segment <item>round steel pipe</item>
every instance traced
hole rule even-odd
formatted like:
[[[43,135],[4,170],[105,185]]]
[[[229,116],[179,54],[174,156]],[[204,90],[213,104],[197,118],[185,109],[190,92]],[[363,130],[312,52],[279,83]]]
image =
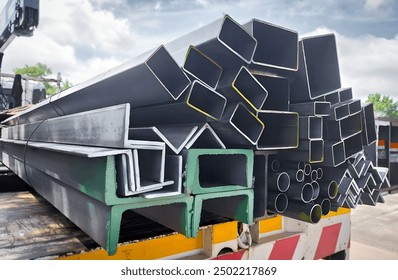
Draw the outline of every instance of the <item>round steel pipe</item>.
[[[283,214],[284,216],[299,220],[310,223],[314,224],[319,222],[321,218],[322,214],[322,209],[320,205],[319,204],[305,203],[298,201],[289,201],[288,207],[287,208]]]
[[[318,182],[316,181],[312,181],[311,184],[313,188],[313,193],[312,200],[314,200],[318,198],[320,193],[320,186]]]
[[[331,207],[331,203],[330,199],[326,198],[321,199],[315,200],[317,201],[315,202],[321,206],[322,214],[324,216],[328,215],[329,211],[330,213]]]
[[[312,181],[316,181],[318,176],[317,171],[316,169],[313,169],[310,174],[309,177],[310,175],[310,180]]]
[[[268,191],[267,206],[267,210],[272,211],[270,212],[278,213],[280,214],[284,212],[288,206],[289,201],[288,198],[285,193],[269,192]]]
[[[305,203],[309,203],[313,198],[314,194],[314,190],[312,185],[310,184],[312,183],[307,183],[303,185],[301,184],[292,184],[292,185],[286,192],[287,195],[289,199],[292,199],[301,201]]]
[[[304,173],[305,172],[301,169],[288,169],[283,171],[284,172],[286,172],[289,176],[291,179],[291,181],[302,182],[303,182],[305,178]]]
[[[273,172],[278,172],[280,167],[280,163],[279,160],[275,159],[273,159],[270,164],[270,167]]]
[[[290,176],[285,172],[282,172],[278,173],[271,173],[269,178],[268,187],[271,190],[279,191],[281,192],[285,192],[289,189],[290,185]]]
[[[336,181],[332,180],[333,181],[321,181],[320,186],[320,194],[322,197],[326,197],[330,199],[335,199],[338,193],[338,184]]]
[[[316,169],[317,175],[317,180],[322,179],[323,175],[323,169],[319,167],[319,168]]]
[[[312,168],[310,164],[306,163],[304,166],[304,174],[308,176],[309,175],[311,174]]]

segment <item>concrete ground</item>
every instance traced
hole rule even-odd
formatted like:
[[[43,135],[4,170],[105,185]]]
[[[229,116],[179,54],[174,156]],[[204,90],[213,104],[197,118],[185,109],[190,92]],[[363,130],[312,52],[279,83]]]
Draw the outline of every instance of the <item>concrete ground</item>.
[[[357,260],[387,260],[389,259],[398,260],[398,193],[385,196],[385,204],[377,204],[376,207],[361,205],[351,211],[351,240],[350,259]]]

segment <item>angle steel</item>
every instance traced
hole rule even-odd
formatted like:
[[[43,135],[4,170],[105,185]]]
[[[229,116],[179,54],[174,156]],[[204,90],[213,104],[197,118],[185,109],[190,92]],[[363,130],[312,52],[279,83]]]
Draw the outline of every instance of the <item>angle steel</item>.
[[[224,191],[243,190],[253,188],[253,168],[254,154],[252,150],[224,149],[192,149],[188,151],[186,169],[185,194],[192,194],[210,193]]]
[[[252,19],[251,21],[243,25],[246,30],[257,40],[257,46],[252,61],[255,66],[263,66],[288,70],[293,71],[297,71],[298,67],[298,32],[279,26],[257,19]],[[271,38],[279,38],[277,39],[270,39]]]
[[[264,104],[260,109],[263,110],[285,111],[289,111],[289,105],[290,87],[288,78],[272,75],[267,73],[252,71],[253,75],[260,84],[266,89],[268,94]]]
[[[129,131],[129,138],[137,140],[156,141],[163,141],[175,154],[179,154],[186,144],[198,129],[198,126],[181,124],[182,125],[163,125],[155,127],[149,127],[131,128]]]
[[[198,233],[202,211],[204,210],[208,212],[216,214],[220,216],[232,219],[251,225],[253,222],[253,202],[254,200],[253,189],[247,189],[245,190],[225,191],[221,192],[202,194],[195,195],[194,197],[192,221],[192,237],[196,237]]]
[[[266,128],[260,137],[257,143],[256,148],[258,150],[265,150],[288,149],[293,149],[298,147],[299,141],[299,115],[294,112],[264,111],[258,111],[257,116],[261,122],[263,122],[266,126]]]
[[[224,149],[226,148],[224,144],[215,132],[208,123],[206,123],[198,130],[196,132],[189,140],[185,145],[185,148],[188,149],[195,148],[193,149],[208,148],[219,148]]]

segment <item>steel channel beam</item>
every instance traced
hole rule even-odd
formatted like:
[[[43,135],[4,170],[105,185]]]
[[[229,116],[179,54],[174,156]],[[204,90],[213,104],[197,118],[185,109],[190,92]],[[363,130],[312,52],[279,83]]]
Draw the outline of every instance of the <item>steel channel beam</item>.
[[[376,128],[374,112],[373,104],[372,103],[368,103],[362,107],[362,132],[363,144],[368,146],[375,142],[376,142],[377,138],[376,132]]]
[[[286,111],[289,111],[289,106],[290,86],[288,78],[273,75],[266,73],[261,73],[256,71],[252,72],[253,75],[256,79],[266,90],[268,94],[264,104],[260,109],[263,110]]]
[[[257,19],[252,19],[251,21],[243,25],[246,30],[257,40],[257,46],[252,61],[255,66],[264,66],[265,73],[269,67],[293,71],[297,71],[298,67],[298,32]]]
[[[253,214],[254,218],[259,218],[265,216],[268,208],[267,204],[268,198],[268,172],[269,158],[267,153],[256,153],[254,156],[253,174],[254,176],[254,210]]]
[[[301,117],[300,115],[299,122],[299,131],[300,139],[310,140],[321,139],[323,138],[323,121],[322,117],[314,116],[309,116]]]
[[[48,100],[38,104],[18,115],[5,120],[4,124],[11,125],[28,123],[65,115],[92,110],[119,104],[128,103],[134,108],[167,102],[171,102],[179,98],[188,87],[190,83],[189,78],[183,72],[164,47],[162,46],[157,49],[144,54],[122,65],[108,71],[83,83],[72,87],[52,97]]]
[[[267,90],[263,86],[250,72],[245,66],[241,66],[237,71],[234,69],[231,71],[223,73],[223,77],[218,86],[217,91],[225,97],[230,102],[242,102],[247,105],[251,110],[256,111],[260,110],[263,106],[267,98],[268,94]]]
[[[243,190],[253,188],[253,168],[254,154],[252,150],[230,149],[192,149],[188,151],[186,167],[186,171],[185,194],[198,194],[225,191]]]
[[[182,156],[176,155],[166,155],[165,164],[165,175],[164,175],[167,180],[172,180],[174,183],[171,185],[165,186],[159,190],[151,191],[141,194],[141,196],[150,199],[160,197],[164,197],[177,195],[182,193],[182,183],[183,165],[183,161]]]
[[[193,202],[193,198],[183,195],[166,198],[152,199],[150,200],[138,197],[128,198],[124,204],[109,206],[77,190],[29,165],[22,162],[14,158],[11,164],[11,168],[22,178],[31,184],[34,189],[106,250],[110,256],[116,254],[119,239],[120,227],[123,213],[128,210],[143,208],[150,209],[150,207],[163,208],[162,210],[158,211],[156,216],[152,217],[155,221],[181,233],[189,237],[191,236],[191,217]],[[180,217],[171,219],[170,213],[176,213],[171,217]],[[24,168],[18,167],[24,164]]]
[[[309,203],[305,203],[298,201],[289,201],[288,208],[284,211],[283,215],[288,217],[306,222],[314,224],[318,223],[320,221],[322,214],[322,209],[320,205],[316,204]]]
[[[186,150],[187,149],[192,149],[190,148],[196,149],[205,148],[210,149],[208,148],[224,149],[226,148],[223,142],[222,141],[208,123],[206,123],[198,130],[196,132],[189,140],[185,145]]]
[[[274,213],[281,214],[285,211],[288,206],[289,201],[287,196],[283,193],[268,191],[267,204],[267,210],[272,212]]]
[[[265,150],[288,149],[293,149],[298,147],[299,141],[299,115],[294,112],[266,111],[257,111],[257,117],[264,123],[266,127],[259,139],[256,146],[256,150]]]
[[[145,189],[140,188],[141,183],[137,178],[139,170],[134,165],[135,158],[132,154],[131,150],[97,148],[82,146],[55,144],[47,143],[29,142],[27,145],[24,141],[12,140],[5,142],[4,139],[1,143],[3,152],[21,161],[36,167],[40,171],[61,181],[76,189],[101,201],[108,205],[127,203],[126,197],[120,196],[130,196],[142,192],[161,188],[174,183],[169,180],[165,181],[158,177],[159,182],[152,185],[148,185]],[[161,176],[159,173],[155,176]]]
[[[320,116],[318,117],[326,116],[330,116],[331,104],[330,102],[318,101],[312,101],[314,102],[309,102],[292,104],[291,103],[289,107],[291,112],[297,112],[300,116]]]
[[[199,194],[194,196],[194,201],[192,221],[192,237],[196,237],[198,233],[202,211],[204,210],[208,212],[216,214],[220,216],[232,219],[251,225],[253,222],[253,204],[254,198],[253,189],[247,189],[245,190],[226,191],[215,193]]]
[[[228,148],[247,148],[256,145],[264,129],[264,123],[244,105],[240,102],[235,106],[228,106],[221,121],[209,123],[214,130],[226,146]]]

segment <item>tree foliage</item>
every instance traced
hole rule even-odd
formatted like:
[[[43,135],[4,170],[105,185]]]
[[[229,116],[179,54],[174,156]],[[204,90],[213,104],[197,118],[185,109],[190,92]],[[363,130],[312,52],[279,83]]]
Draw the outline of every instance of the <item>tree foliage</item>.
[[[28,65],[26,65],[23,67],[14,69],[15,74],[18,74],[32,77],[36,77],[45,78],[52,74],[53,74],[52,69],[50,68],[45,64],[41,63],[37,63],[37,64],[32,66]],[[51,95],[57,93],[57,86],[48,82],[43,82],[47,94]],[[61,83],[61,91],[65,90],[71,87],[73,85],[67,80],[66,80]]]
[[[379,93],[373,93],[375,94],[370,94],[368,97],[367,102],[373,103],[373,106],[375,111],[379,116],[384,117],[394,118],[398,118],[398,102],[393,100],[393,99],[388,96],[382,95]]]

